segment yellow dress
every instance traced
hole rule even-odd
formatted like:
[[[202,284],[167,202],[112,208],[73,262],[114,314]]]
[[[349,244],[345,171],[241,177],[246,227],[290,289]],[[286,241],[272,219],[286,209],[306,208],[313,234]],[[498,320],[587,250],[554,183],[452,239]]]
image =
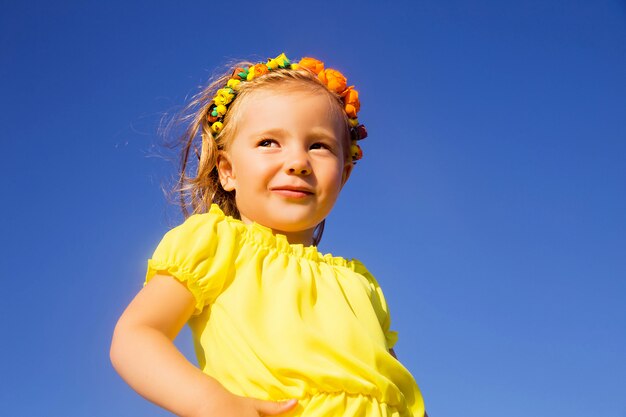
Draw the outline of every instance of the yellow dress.
[[[237,395],[275,401],[293,398],[299,399],[298,406],[284,416],[319,417],[349,416],[370,417],[424,416],[424,405],[419,389],[410,372],[387,352],[397,340],[397,334],[389,330],[389,314],[382,292],[377,282],[360,262],[321,254],[314,246],[290,245],[283,235],[274,235],[270,229],[255,223],[250,225],[226,215],[214,204],[208,213],[191,216],[182,224],[167,233],[148,262],[147,281],[158,273],[167,273],[184,283],[195,297],[195,312],[189,322],[192,332],[200,368]]]

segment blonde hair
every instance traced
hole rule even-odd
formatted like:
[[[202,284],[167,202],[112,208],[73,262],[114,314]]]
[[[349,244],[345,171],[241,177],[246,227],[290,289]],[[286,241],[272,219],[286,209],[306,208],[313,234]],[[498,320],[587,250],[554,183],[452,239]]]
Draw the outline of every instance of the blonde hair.
[[[235,200],[235,191],[229,192],[222,188],[217,169],[217,159],[219,151],[226,149],[236,135],[238,123],[241,119],[241,105],[251,93],[278,85],[282,88],[287,88],[295,90],[324,91],[328,93],[330,109],[334,108],[345,124],[344,156],[351,161],[350,148],[350,125],[340,97],[325,86],[312,71],[304,69],[278,69],[240,84],[236,97],[229,108],[223,122],[223,129],[217,134],[213,134],[207,117],[217,90],[225,86],[233,71],[238,67],[247,67],[254,64],[244,61],[237,63],[228,71],[215,79],[195,96],[185,108],[179,121],[190,124],[177,142],[181,149],[179,173],[174,191],[178,194],[183,216],[207,212],[212,204],[217,204],[225,214],[240,219],[240,215]],[[312,244],[317,245],[321,239],[324,225],[324,220],[316,228]]]

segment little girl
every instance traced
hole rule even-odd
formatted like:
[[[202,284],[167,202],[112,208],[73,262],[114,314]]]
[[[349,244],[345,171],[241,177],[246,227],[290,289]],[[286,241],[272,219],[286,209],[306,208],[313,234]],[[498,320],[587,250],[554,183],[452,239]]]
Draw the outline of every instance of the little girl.
[[[392,348],[397,338],[391,330],[388,309],[379,285],[362,263],[317,252],[325,220],[362,153],[357,141],[367,136],[364,127],[357,122],[358,94],[341,73],[310,57],[293,64],[284,54],[261,64],[242,63],[202,91],[190,105],[197,110],[185,135],[179,185],[186,215],[191,208],[193,215],[165,235],[148,263],[146,284],[130,304],[115,327],[110,356],[117,371],[140,395],[182,417],[251,417],[274,415],[313,417],[352,416],[425,416],[420,390],[409,372],[396,360]],[[172,343],[185,323],[191,326],[200,369],[189,363]],[[189,165],[196,154],[198,161],[191,176]]]

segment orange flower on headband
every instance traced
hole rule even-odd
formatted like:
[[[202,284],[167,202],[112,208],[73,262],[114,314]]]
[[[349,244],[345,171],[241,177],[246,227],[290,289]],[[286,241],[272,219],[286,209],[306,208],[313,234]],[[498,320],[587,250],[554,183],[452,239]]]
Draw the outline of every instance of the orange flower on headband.
[[[247,76],[247,81],[249,81],[255,78],[263,75],[269,73],[269,70],[266,64],[262,63],[261,64],[257,64],[249,68],[249,72]]]
[[[304,58],[303,58],[299,61],[298,65],[309,70],[317,75],[322,71],[324,70],[324,63],[314,58],[306,57]]]
[[[360,109],[360,102],[358,96],[358,91],[354,90],[354,86],[349,86],[341,95],[345,104],[345,111],[349,118],[353,119],[357,118],[357,114]]]
[[[338,94],[343,93],[347,86],[347,79],[339,71],[332,69],[325,69],[318,74],[318,78],[326,85],[328,89]]]

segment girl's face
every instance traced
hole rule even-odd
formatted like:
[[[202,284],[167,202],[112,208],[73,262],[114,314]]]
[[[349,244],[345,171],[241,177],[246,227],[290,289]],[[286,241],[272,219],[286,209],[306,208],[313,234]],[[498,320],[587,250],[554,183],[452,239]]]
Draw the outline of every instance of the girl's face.
[[[330,97],[323,91],[316,92],[278,89],[273,91],[263,90],[252,92],[241,104],[238,124],[234,138],[218,158],[218,170],[223,188],[228,191],[235,191],[235,199],[242,220],[247,223],[255,222],[287,236],[290,243],[311,244],[314,229],[330,212],[343,185],[349,176],[353,165],[345,153],[345,125],[338,110],[334,108]]]

